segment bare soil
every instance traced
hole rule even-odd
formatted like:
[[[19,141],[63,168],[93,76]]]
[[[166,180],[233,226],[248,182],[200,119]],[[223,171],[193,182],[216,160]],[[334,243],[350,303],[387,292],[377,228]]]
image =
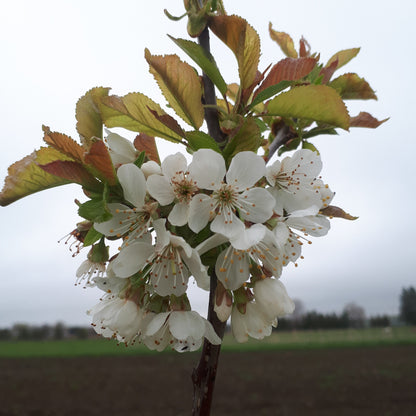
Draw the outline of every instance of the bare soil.
[[[389,415],[416,416],[416,346],[363,348],[262,352],[223,352],[221,357],[212,412],[212,416],[232,416],[295,415],[320,416]],[[190,375],[200,355],[194,354],[166,354],[143,356],[79,358],[46,358],[0,359],[0,416],[127,416],[190,415],[192,396],[192,386]]]

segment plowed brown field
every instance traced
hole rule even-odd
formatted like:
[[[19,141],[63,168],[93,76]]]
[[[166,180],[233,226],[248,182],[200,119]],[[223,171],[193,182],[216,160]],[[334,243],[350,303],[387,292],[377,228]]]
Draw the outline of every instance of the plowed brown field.
[[[334,349],[264,352],[222,352],[212,412],[212,416],[230,416],[295,415],[320,416],[389,415],[416,416],[416,346]],[[78,358],[44,358],[0,359],[0,416],[88,416],[97,415],[127,416],[190,415],[192,396],[191,371],[198,359],[198,354],[162,354],[145,356]]]

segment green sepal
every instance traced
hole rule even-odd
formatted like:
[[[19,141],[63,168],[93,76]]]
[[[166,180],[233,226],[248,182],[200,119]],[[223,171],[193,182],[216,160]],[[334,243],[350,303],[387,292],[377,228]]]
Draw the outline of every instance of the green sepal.
[[[306,139],[320,135],[338,135],[338,133],[335,128],[334,128],[330,126],[320,126],[316,127],[311,129],[311,130],[303,132],[303,138]]]
[[[319,155],[320,154],[317,148],[311,143],[305,140],[303,140],[302,143],[302,149],[307,149],[315,152]]]
[[[94,263],[104,263],[108,261],[109,257],[109,247],[105,245],[105,239],[103,238],[102,237],[98,244],[93,245],[88,255],[88,259]]]
[[[85,246],[89,246],[93,244],[99,240],[103,235],[94,229],[94,227],[91,227],[87,233],[84,239],[83,245]]]
[[[134,161],[134,163],[137,167],[141,168],[144,162],[146,157],[146,153],[143,151],[139,154],[138,158]]]
[[[104,191],[102,195],[99,194],[95,196],[95,195],[88,201],[80,205],[78,210],[78,214],[82,217],[93,222],[102,222],[107,221],[113,217],[107,206],[106,202],[108,198],[108,187],[105,183]]]
[[[281,156],[283,153],[297,149],[301,142],[301,139],[299,137],[292,139],[290,142],[283,146],[278,149],[278,156]]]

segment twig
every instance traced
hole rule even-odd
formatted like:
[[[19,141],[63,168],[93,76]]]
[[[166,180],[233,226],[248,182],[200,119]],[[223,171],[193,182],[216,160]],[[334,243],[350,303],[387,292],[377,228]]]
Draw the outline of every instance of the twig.
[[[221,345],[213,345],[205,338],[199,364],[193,371],[192,378],[194,389],[192,416],[208,416],[210,412],[213,395]],[[210,277],[210,289],[208,311],[207,319],[212,325],[218,336],[222,339],[224,335],[225,327],[226,323],[219,320],[214,310],[215,300],[215,292],[217,284],[217,277],[214,270]],[[224,135],[220,129],[217,110],[215,108],[205,107],[205,118],[209,134],[220,144],[224,142]],[[204,90],[204,102],[209,106],[216,105],[215,89],[213,83],[206,74],[203,74]],[[199,43],[208,53],[210,49],[208,28],[205,28],[199,37]]]

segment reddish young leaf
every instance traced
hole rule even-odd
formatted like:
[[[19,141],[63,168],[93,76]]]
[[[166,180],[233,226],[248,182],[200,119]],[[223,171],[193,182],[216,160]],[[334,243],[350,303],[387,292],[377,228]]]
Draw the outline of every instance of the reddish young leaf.
[[[269,23],[269,33],[271,38],[276,42],[277,42],[283,52],[287,57],[295,58],[299,57],[295,49],[293,39],[287,33],[283,32],[279,32],[272,29],[272,23]]]
[[[44,140],[47,144],[55,149],[77,161],[82,162],[85,149],[71,138],[64,134],[56,132],[51,132],[49,127],[43,126],[44,136]]]
[[[372,115],[366,112],[360,112],[358,116],[352,117],[350,119],[350,127],[376,128],[378,127],[385,122],[389,120],[389,118],[380,121],[372,116]]]
[[[255,92],[253,98],[260,92],[271,85],[275,85],[284,80],[290,81],[299,80],[309,74],[315,66],[317,62],[315,58],[285,58],[274,65],[265,79],[259,87]]]
[[[98,140],[91,144],[89,151],[85,155],[84,159],[86,164],[91,165],[97,172],[97,176],[104,179],[108,181],[110,185],[115,185],[117,181],[116,175],[108,149],[102,140]]]
[[[311,48],[308,42],[302,37],[299,42],[300,43],[299,50],[299,56],[302,57],[309,57]]]
[[[153,110],[150,108],[148,108],[155,118],[171,130],[177,134],[182,137],[185,137],[185,133],[179,124],[174,118],[167,114],[158,114],[157,111]]]
[[[147,135],[143,133],[139,133],[134,140],[134,145],[136,149],[140,152],[144,151],[149,160],[152,160],[159,164],[160,164],[160,160],[157,147],[156,145],[155,138]]]
[[[101,185],[87,170],[84,166],[77,162],[73,161],[66,161],[58,160],[47,164],[42,165],[38,165],[41,169],[48,173],[67,180],[73,182],[77,183],[81,185],[88,190],[94,191],[98,191],[101,189]]]
[[[338,60],[334,60],[329,66],[322,68],[322,69],[319,74],[323,76],[322,83],[323,84],[327,84],[330,80],[332,76],[336,70],[338,65]]]
[[[255,80],[260,57],[260,40],[256,31],[241,17],[234,15],[218,15],[210,18],[209,23],[210,28],[233,52],[237,58],[240,80],[241,89],[246,89],[250,87]]]

